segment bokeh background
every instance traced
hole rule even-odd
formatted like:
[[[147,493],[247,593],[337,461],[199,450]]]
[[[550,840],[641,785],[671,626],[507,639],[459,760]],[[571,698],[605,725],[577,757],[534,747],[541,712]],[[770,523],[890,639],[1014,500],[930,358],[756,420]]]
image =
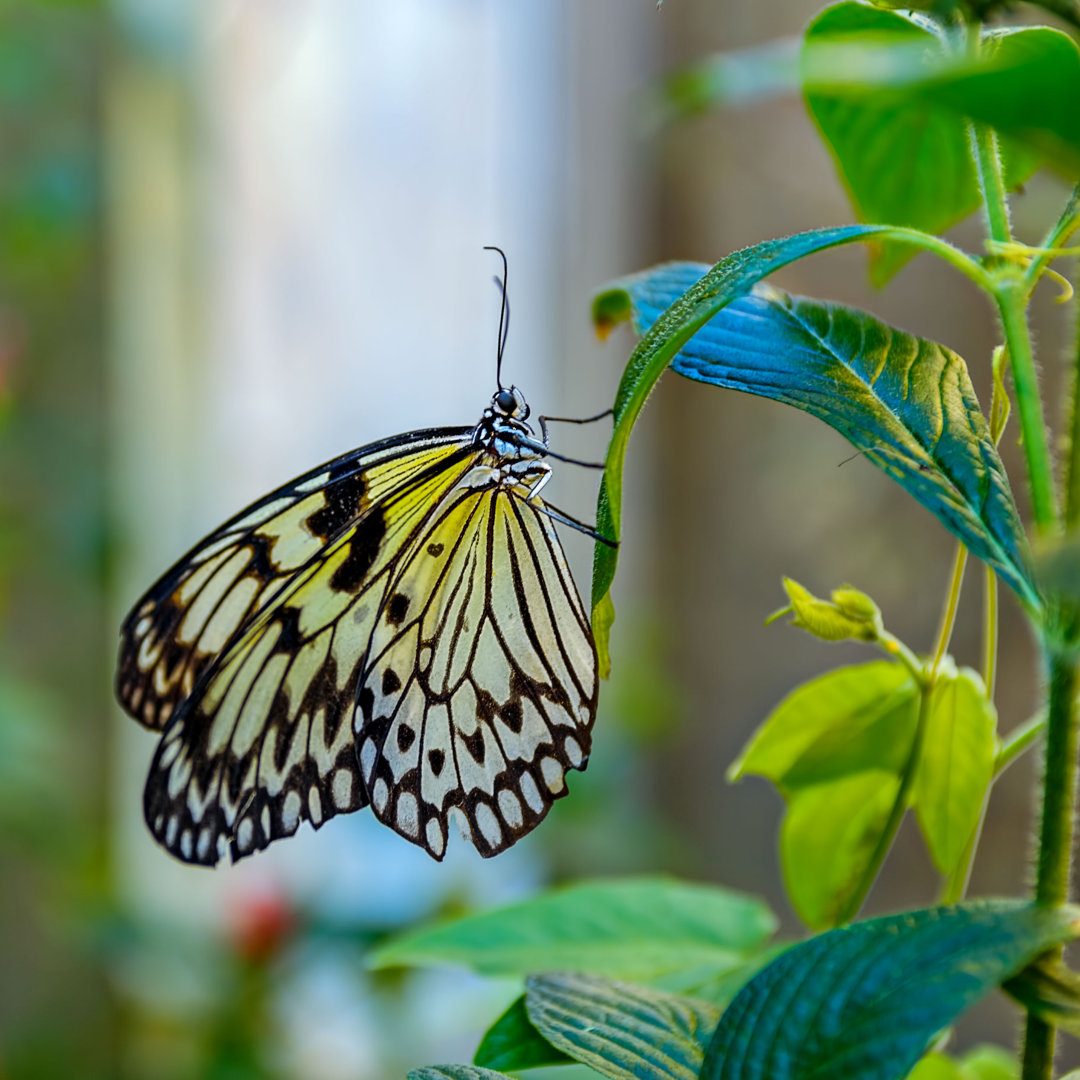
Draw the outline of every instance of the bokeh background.
[[[851,220],[842,189],[800,101],[781,95],[657,129],[649,97],[661,76],[706,55],[797,34],[819,7],[813,0],[588,0],[122,0],[76,3],[0,0],[0,1078],[370,1080],[435,1060],[469,1060],[478,1035],[516,989],[452,972],[368,973],[363,962],[369,944],[418,920],[523,896],[547,883],[588,874],[665,870],[765,894],[794,933],[774,854],[780,802],[762,783],[727,786],[723,772],[767,710],[801,678],[865,654],[761,622],[780,603],[783,572],[822,592],[847,580],[876,596],[891,629],[919,650],[931,645],[954,546],[941,527],[826,428],[781,406],[666,378],[633,440],[611,683],[604,687],[592,764],[538,832],[490,864],[460,846],[439,866],[361,813],[309,832],[237,867],[205,872],[176,865],[144,833],[139,792],[155,739],[120,715],[109,690],[117,627],[129,604],[178,554],[239,506],[315,463],[397,430],[473,421],[493,391],[497,262],[480,247],[497,242],[509,251],[512,322],[505,370],[542,412],[588,416],[609,404],[633,339],[623,330],[602,346],[589,329],[589,298],[605,281],[665,258],[716,260],[734,248],[779,234]],[[996,327],[986,301],[924,255],[880,294],[868,289],[863,253],[852,249],[816,257],[779,275],[788,290],[854,303],[967,356],[984,402]],[[996,788],[972,886],[976,893],[1018,894],[1025,887],[1033,760],[1023,759]],[[1004,731],[1030,715],[1035,687],[1030,640],[1006,597],[998,701]],[[938,887],[914,830],[906,827],[869,908],[927,905]],[[1035,305],[1040,356],[1053,405],[1069,333],[1048,288]],[[1039,175],[1014,202],[1018,235],[1034,242],[1055,214],[1063,186]],[[562,467],[550,489],[571,512],[591,516],[596,474]],[[972,570],[954,646],[960,660],[977,663],[980,572]],[[1011,1012],[999,1002],[963,1024],[959,1040],[1010,1039]],[[598,457],[604,430],[559,429],[560,451]],[[566,544],[583,590],[588,590],[589,542],[571,534]],[[979,222],[968,222],[956,239],[978,247]],[[1004,453],[1020,476],[1012,429]]]

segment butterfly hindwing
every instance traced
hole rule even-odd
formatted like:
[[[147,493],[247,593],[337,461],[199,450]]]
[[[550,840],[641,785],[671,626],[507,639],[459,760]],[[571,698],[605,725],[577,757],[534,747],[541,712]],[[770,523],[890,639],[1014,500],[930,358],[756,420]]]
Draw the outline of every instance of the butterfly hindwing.
[[[444,429],[404,435],[351,452],[309,472],[252,504],[212,533],[173,566],[137,603],[122,626],[116,685],[118,699],[129,715],[151,729],[163,730],[177,705],[191,694],[197,682],[229,642],[277,592],[345,526],[363,513],[364,507],[379,500],[408,467],[417,443],[459,442],[468,429]],[[371,467],[380,462],[384,466],[377,475]]]
[[[476,456],[464,432],[416,433],[388,455],[382,443],[358,453],[356,484],[365,492],[353,518],[337,521],[335,532],[235,633],[175,710],[153,759],[144,797],[144,813],[152,833],[172,853],[185,861],[214,865],[227,848],[234,861],[294,832],[303,819],[317,827],[331,816],[366,806],[367,797],[358,772],[350,722],[359,672],[383,588],[400,555],[446,493],[453,488]]]
[[[588,622],[553,528],[538,506],[511,489],[453,491],[387,582],[358,693],[354,725],[362,776],[374,811],[381,820],[437,858],[443,858],[451,816],[482,855],[494,856],[537,825],[565,789],[565,771],[586,765],[597,698],[596,654]]]

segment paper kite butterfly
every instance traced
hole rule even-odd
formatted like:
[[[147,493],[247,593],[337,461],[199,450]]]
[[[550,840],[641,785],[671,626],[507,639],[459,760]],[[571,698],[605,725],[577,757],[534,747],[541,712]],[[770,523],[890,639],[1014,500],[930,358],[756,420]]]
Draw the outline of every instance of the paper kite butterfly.
[[[370,444],[314,469],[252,504],[200,542],[147,592],[123,622],[116,688],[122,707],[144,726],[162,732],[144,791],[144,815],[155,840],[184,862],[214,866],[227,852],[234,862],[294,833],[304,820],[317,828],[331,817],[370,805],[378,819],[440,860],[446,851],[450,818],[483,856],[497,855],[535,827],[566,789],[565,772],[586,766],[598,694],[596,654],[590,627],[552,521],[594,532],[539,498],[551,474],[546,423],[535,434],[523,395],[500,380],[498,390],[475,427],[419,430]],[[499,363],[508,326],[504,268]]]

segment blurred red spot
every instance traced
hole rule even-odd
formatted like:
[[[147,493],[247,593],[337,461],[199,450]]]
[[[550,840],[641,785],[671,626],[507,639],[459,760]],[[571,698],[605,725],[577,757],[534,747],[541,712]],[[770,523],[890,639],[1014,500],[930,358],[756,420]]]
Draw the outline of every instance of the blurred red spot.
[[[228,935],[235,952],[243,959],[252,963],[262,963],[276,955],[291,937],[297,926],[297,915],[285,897],[274,893],[262,893],[238,897],[230,907],[228,915]]]

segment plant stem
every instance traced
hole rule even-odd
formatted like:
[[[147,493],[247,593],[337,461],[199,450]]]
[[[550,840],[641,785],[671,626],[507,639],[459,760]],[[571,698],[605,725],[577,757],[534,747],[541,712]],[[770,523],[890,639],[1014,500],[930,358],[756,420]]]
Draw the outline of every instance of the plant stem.
[[[862,906],[892,845],[907,808],[908,796],[918,770],[931,698],[933,693],[933,682],[924,678],[920,683],[920,692],[917,723],[913,740],[889,817],[857,888],[845,907],[838,920],[839,925],[847,924],[855,918]]]
[[[1044,767],[1042,816],[1040,825],[1035,898],[1039,904],[1058,905],[1067,899],[1070,879],[1073,820],[1076,781],[1077,727],[1076,693],[1077,689],[1077,653],[1070,643],[1050,642],[1047,647],[1049,676],[1048,725]],[[1052,1076],[1055,1036],[1055,1029],[1029,1012],[1025,1033],[1022,1080],[1048,1080]]]
[[[982,672],[987,698],[993,702],[995,686],[998,643],[998,593],[997,578],[995,572],[987,566],[985,581]]]
[[[957,547],[950,584],[945,606],[943,610],[935,648],[929,674],[930,682],[934,680],[940,664],[948,648],[954,627],[967,559],[968,552],[964,544],[960,543]]]
[[[1040,712],[1014,729],[1000,748],[995,758],[993,770],[993,776],[995,780],[1019,757],[1035,742],[1044,735],[1047,723],[1045,712]]]
[[[1066,531],[1075,528],[1080,521],[1080,301],[1075,306],[1076,312],[1075,341],[1066,431],[1068,440],[1064,487],[1064,518]]]
[[[1058,524],[1058,509],[1054,489],[1047,433],[1039,391],[1026,312],[1026,295],[1019,280],[1000,280],[994,291],[1000,314],[1011,367],[1027,465],[1033,512],[1037,529],[1042,535],[1051,532]]]
[[[996,137],[992,129],[982,124],[971,124],[971,133],[975,162],[987,217],[989,237],[999,243],[1008,243],[1011,239],[1008,205]]]

